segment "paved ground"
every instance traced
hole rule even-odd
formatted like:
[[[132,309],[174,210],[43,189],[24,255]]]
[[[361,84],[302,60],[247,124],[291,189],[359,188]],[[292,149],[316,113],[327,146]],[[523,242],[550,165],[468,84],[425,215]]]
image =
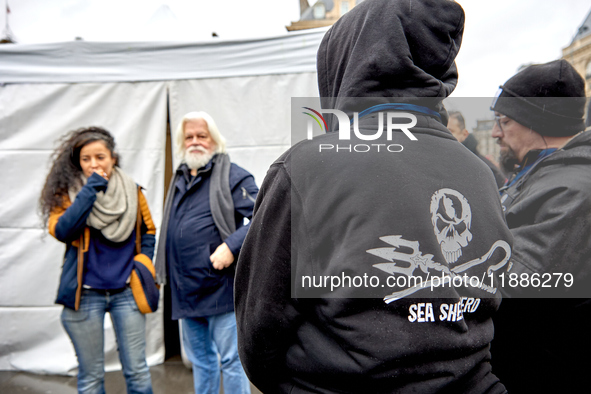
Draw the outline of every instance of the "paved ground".
[[[39,375],[23,372],[0,371],[0,393],[5,394],[77,394],[75,377],[48,375]],[[193,394],[192,372],[183,365],[181,359],[177,356],[168,360],[163,364],[150,368],[154,394]],[[106,373],[105,386],[106,394],[126,394],[125,383],[122,375],[120,371]],[[252,385],[251,390],[252,394],[262,394]]]

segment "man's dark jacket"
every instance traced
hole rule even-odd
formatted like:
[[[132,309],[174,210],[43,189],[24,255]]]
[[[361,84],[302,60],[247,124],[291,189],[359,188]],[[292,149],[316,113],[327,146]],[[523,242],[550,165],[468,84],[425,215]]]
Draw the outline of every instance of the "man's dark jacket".
[[[447,117],[440,101],[454,89],[457,76],[454,63],[463,28],[464,15],[459,5],[451,1],[373,1],[362,2],[329,29],[318,52],[318,78],[323,109],[339,109],[349,113],[361,110],[355,97],[371,96],[376,104],[392,101],[416,105],[431,110],[431,115],[413,111],[418,123],[411,130],[418,140],[412,142],[401,131],[393,132],[392,141],[386,135],[371,143],[404,146],[401,152],[356,153],[348,150],[319,152],[319,144],[347,146],[369,142],[353,139],[342,142],[335,131],[295,145],[271,166],[259,194],[253,220],[238,261],[235,291],[240,356],[249,379],[264,393],[504,393],[504,387],[491,372],[489,346],[493,336],[492,315],[500,303],[498,291],[473,288],[420,289],[414,286],[386,287],[389,278],[408,279],[410,274],[425,278],[454,270],[481,278],[505,265],[510,254],[511,236],[505,224],[491,169],[456,141],[446,127]],[[315,283],[329,277],[373,278],[375,285],[329,287],[304,284],[305,277],[314,278]],[[360,118],[360,131],[367,136],[376,132],[379,112]],[[447,235],[467,245],[458,249],[460,243],[446,240]],[[397,252],[402,259],[387,259]],[[400,268],[407,273],[387,273]]]
[[[210,256],[222,242],[226,243],[236,259],[240,251],[245,236],[250,224],[244,225],[244,218],[251,219],[254,204],[249,196],[256,196],[258,189],[251,174],[235,164],[231,164],[229,175],[229,184],[235,211],[236,231],[223,241],[215,224],[210,207],[210,189],[212,171],[215,164],[213,158],[206,166],[199,169],[195,178],[191,177],[189,168],[183,163],[177,171],[176,182],[171,190],[174,194],[170,211],[163,214],[169,215],[168,228],[161,231],[167,231],[166,246],[167,281],[171,288],[172,314],[173,319],[208,316],[234,311],[233,300],[233,287],[235,271],[235,263],[222,270],[214,269],[210,260]]]
[[[563,147],[534,165],[529,172],[502,193],[501,198],[508,224],[514,236],[514,246],[510,274],[523,275],[531,280],[528,284],[504,287],[504,295],[512,299],[504,299],[495,321],[498,325],[492,347],[493,360],[497,361],[498,371],[510,392],[554,393],[558,392],[579,393],[588,392],[588,354],[591,348],[591,244],[591,132],[587,131],[575,137]],[[536,275],[540,282],[531,281]]]

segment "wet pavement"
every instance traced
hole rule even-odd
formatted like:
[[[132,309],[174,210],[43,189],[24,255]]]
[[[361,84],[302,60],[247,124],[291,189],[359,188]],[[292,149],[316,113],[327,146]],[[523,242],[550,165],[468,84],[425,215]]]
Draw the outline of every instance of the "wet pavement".
[[[25,372],[7,371],[0,371],[0,393],[5,394],[76,394],[76,377],[52,375],[39,375]],[[150,368],[152,379],[153,390],[155,394],[194,394],[193,387],[192,373],[183,363],[180,357],[176,356],[169,359],[162,364]],[[106,394],[126,394],[125,382],[121,371],[105,373],[105,386]],[[251,385],[251,394],[262,394],[255,387]],[[224,393],[222,388],[219,393]]]

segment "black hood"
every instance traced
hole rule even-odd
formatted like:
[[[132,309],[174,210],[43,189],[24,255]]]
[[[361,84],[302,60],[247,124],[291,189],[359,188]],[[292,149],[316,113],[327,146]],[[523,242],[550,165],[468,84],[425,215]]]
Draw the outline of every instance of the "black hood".
[[[458,74],[454,60],[460,48],[464,24],[464,12],[460,5],[451,0],[365,0],[338,20],[326,34],[320,46],[317,57],[318,84],[323,108],[339,109],[349,113],[363,109],[347,98],[356,97],[377,97],[372,105],[389,102],[418,104],[442,112],[441,101],[453,91],[457,82]]]

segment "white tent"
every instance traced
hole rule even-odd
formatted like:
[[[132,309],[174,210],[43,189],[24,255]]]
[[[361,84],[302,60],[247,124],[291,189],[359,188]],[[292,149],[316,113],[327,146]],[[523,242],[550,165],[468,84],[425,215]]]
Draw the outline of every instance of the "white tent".
[[[316,50],[326,30],[322,29],[261,39],[194,43],[103,43],[79,41],[37,45],[0,45],[0,169],[2,173],[0,192],[0,370],[22,370],[40,373],[71,374],[75,372],[76,360],[72,346],[59,321],[61,306],[54,304],[65,246],[43,232],[37,212],[37,202],[57,139],[67,131],[92,125],[104,127],[115,135],[123,169],[143,186],[156,224],[161,222],[164,191],[167,122],[173,130],[184,113],[203,109],[211,114],[228,141],[228,150],[233,161],[252,172],[259,186],[271,162],[290,146],[290,98],[317,96],[316,72]],[[148,363],[152,365],[163,362],[164,356],[161,307],[158,312],[148,316]],[[105,319],[107,371],[119,368],[110,319]]]

